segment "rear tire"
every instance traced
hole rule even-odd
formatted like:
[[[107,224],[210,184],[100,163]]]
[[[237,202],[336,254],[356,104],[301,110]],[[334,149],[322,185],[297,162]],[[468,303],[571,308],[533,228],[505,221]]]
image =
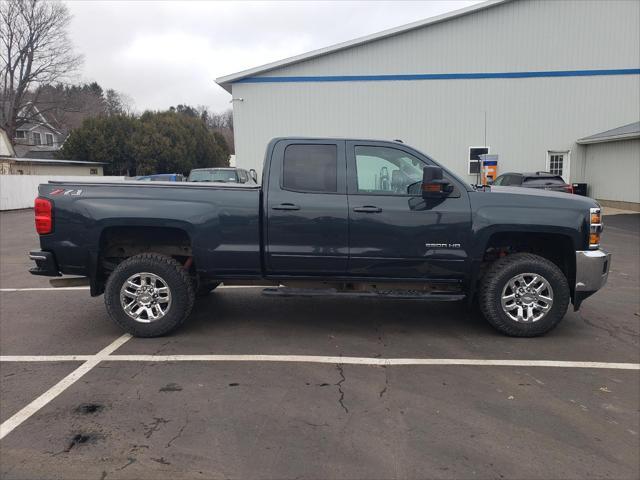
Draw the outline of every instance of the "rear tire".
[[[195,295],[190,277],[179,262],[168,256],[152,253],[144,253],[129,258],[120,263],[108,278],[105,289],[105,305],[110,316],[122,329],[136,337],[155,337],[164,335],[178,328],[188,317],[193,307]]]
[[[542,335],[555,328],[565,315],[570,299],[570,289],[565,275],[554,263],[540,256],[526,253],[518,253],[501,258],[492,264],[482,280],[479,289],[479,306],[486,320],[495,328],[506,335],[520,337],[533,337]],[[529,283],[531,287],[527,289]]]

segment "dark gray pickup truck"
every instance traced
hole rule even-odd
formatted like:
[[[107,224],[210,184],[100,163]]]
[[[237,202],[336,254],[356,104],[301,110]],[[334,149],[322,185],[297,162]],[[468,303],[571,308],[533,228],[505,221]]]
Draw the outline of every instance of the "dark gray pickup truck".
[[[508,187],[472,187],[426,155],[400,142],[334,139],[280,138],[272,140],[266,150],[262,185],[164,182],[82,183],[52,182],[40,186],[35,205],[36,228],[40,236],[41,250],[29,253],[37,265],[29,271],[36,275],[85,277],[93,297],[104,293],[108,314],[125,330],[137,336],[161,336],[181,325],[190,313],[197,293],[206,294],[220,284],[269,284],[262,292],[267,295],[340,296],[434,300],[476,300],[486,319],[501,332],[515,336],[537,336],[558,325],[571,301],[575,308],[606,283],[611,256],[598,248],[602,225],[599,205],[592,199],[560,193]]]

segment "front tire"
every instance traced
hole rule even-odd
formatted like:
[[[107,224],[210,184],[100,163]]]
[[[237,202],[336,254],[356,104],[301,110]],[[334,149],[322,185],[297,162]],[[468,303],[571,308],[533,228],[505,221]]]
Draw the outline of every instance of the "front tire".
[[[565,315],[570,299],[569,285],[563,272],[552,262],[540,256],[526,253],[518,253],[501,258],[493,263],[482,280],[479,291],[479,306],[486,320],[495,328],[506,335],[520,337],[533,337],[542,335],[555,328]]]
[[[105,305],[110,316],[122,329],[136,337],[155,337],[164,335],[176,329],[184,322],[191,312],[195,298],[192,282],[182,265],[171,257],[152,253],[144,253],[129,258],[120,263],[108,278],[105,289]]]

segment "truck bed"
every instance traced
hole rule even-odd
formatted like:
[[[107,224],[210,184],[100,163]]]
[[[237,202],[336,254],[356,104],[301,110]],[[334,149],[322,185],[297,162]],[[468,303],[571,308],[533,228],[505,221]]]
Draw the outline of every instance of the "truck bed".
[[[98,260],[99,249],[106,237],[120,230],[134,230],[173,229],[187,233],[194,263],[198,271],[222,275],[260,275],[260,186],[239,184],[187,182],[143,182],[131,181],[100,183],[88,182],[52,182],[39,186],[39,195],[53,201],[55,214],[53,232],[40,238],[43,249],[55,251],[59,270],[64,274],[91,276]]]

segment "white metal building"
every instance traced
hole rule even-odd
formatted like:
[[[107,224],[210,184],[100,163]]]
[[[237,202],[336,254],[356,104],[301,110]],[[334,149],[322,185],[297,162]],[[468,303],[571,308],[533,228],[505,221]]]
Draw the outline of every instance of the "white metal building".
[[[220,78],[216,82],[233,94],[236,165],[261,171],[265,147],[271,138],[279,136],[318,136],[399,139],[427,153],[473,183],[477,166],[477,146],[499,156],[498,172],[552,170],[572,182],[589,182],[589,194],[598,198],[629,203],[630,208],[640,204],[640,182],[624,182],[630,187],[621,193],[617,182],[630,174],[616,162],[616,154],[603,156],[577,139],[640,121],[640,2],[636,0],[492,0],[474,6]],[[628,161],[637,167],[640,158],[638,141],[626,144]]]

